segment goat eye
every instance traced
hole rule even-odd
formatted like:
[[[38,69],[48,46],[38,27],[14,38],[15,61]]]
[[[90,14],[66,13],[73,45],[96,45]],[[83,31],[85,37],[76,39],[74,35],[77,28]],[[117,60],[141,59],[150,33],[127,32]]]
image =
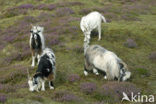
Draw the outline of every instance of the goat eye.
[[[30,32],[31,33],[33,33],[32,29]]]

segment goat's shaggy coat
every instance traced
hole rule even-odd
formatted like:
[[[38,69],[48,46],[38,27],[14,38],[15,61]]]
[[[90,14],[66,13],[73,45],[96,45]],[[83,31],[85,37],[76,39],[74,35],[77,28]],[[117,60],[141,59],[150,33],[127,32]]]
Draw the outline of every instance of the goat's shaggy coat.
[[[101,23],[102,21],[106,23],[106,20],[104,16],[98,12],[97,11],[93,11],[95,12],[92,12],[85,16],[81,18],[80,25],[80,27],[85,36],[85,37],[84,41],[88,41],[88,43],[89,43],[91,31],[94,29],[97,29],[98,31],[99,36],[98,40],[102,39],[101,38]]]
[[[29,84],[29,90],[32,91],[36,90],[37,91],[39,90],[41,86],[42,86],[41,90],[44,91],[45,89],[45,84],[44,86],[45,80],[48,80],[49,81],[49,85],[50,89],[54,89],[53,82],[55,78],[55,69],[56,71],[55,64],[55,56],[52,50],[48,48],[46,48],[44,49],[39,62],[38,68],[35,74],[31,80],[30,78],[28,82]]]
[[[107,78],[109,80],[114,80],[116,78],[121,81],[124,81],[128,79],[129,77],[130,79],[131,74],[128,70],[127,66],[119,57],[118,58],[116,54],[110,51],[109,51],[102,47],[98,45],[91,45],[86,48],[85,55],[85,61],[84,74],[87,75],[88,73],[88,71],[93,71],[97,76],[98,74],[98,70],[105,72],[106,76],[104,77]]]
[[[30,40],[29,43],[32,53],[32,65],[30,66],[34,67],[35,65],[35,59],[37,56],[38,60],[39,63],[39,59],[43,49],[45,48],[45,42],[44,38],[43,33],[44,28],[39,26],[33,26],[30,32],[31,32]]]

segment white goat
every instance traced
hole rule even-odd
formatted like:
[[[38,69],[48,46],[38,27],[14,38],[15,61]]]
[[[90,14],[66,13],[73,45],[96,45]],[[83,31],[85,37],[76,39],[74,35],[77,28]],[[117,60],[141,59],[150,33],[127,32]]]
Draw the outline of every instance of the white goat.
[[[117,56],[116,54],[110,51],[109,51],[102,47],[98,45],[94,45],[88,46],[86,44],[84,45],[85,51],[84,50],[85,60],[84,73],[87,77],[89,71],[93,71],[93,73],[97,74],[95,75],[99,75],[98,71],[101,71],[105,73],[106,75],[105,74],[104,78],[110,80],[114,80],[115,78],[119,80],[120,81],[124,81],[130,78],[131,74],[131,72],[129,72],[126,64],[118,57]]]
[[[106,20],[104,16],[98,12],[97,11],[93,11],[95,12],[92,12],[85,16],[81,18],[80,27],[85,36],[85,37],[84,41],[88,41],[88,43],[89,43],[91,31],[94,29],[98,29],[98,33],[99,35],[98,40],[102,39],[101,38],[101,23],[102,21],[106,23]]]
[[[39,62],[40,56],[42,52],[45,47],[45,42],[43,34],[44,28],[39,26],[32,26],[32,28],[30,32],[31,34],[29,43],[32,53],[32,65],[30,66],[34,67],[35,65],[35,58],[37,57],[38,58],[38,62]]]

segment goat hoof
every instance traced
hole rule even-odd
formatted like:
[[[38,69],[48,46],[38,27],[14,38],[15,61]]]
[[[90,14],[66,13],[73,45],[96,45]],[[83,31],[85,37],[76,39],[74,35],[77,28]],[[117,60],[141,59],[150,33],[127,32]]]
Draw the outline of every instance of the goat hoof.
[[[51,90],[55,89],[53,88],[55,87],[50,87]]]
[[[87,76],[88,76],[88,72],[84,71],[84,75]]]
[[[99,73],[96,73],[96,75],[99,75]]]
[[[35,67],[35,65],[31,65],[31,67]]]
[[[45,91],[45,89],[41,89],[41,91]]]

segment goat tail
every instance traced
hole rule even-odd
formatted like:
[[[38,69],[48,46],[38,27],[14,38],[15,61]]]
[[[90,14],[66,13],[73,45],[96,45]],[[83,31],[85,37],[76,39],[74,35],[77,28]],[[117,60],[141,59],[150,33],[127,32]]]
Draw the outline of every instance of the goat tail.
[[[106,22],[106,20],[104,16],[102,14],[101,16],[102,20],[105,24]]]

